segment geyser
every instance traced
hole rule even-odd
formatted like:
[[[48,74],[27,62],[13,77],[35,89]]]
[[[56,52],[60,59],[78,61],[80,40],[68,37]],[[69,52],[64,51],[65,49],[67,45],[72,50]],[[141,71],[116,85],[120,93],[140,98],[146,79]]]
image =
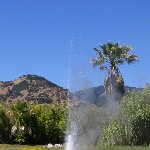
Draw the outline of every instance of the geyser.
[[[94,105],[95,97],[95,91],[93,90],[88,90],[80,97],[76,97],[72,98],[71,99],[69,95],[68,102],[68,125],[66,133],[66,145],[65,150],[94,150],[99,139],[101,134],[101,130],[105,121],[110,119],[111,116],[117,115],[119,110],[119,107],[118,102],[116,105],[116,101],[111,98],[109,98],[106,102],[106,99],[104,95],[100,95],[104,98],[101,98],[102,101],[99,104],[104,102],[105,103],[102,107]],[[71,37],[70,44],[71,52],[69,62],[69,73],[68,88],[70,91],[74,90],[83,88],[87,88],[87,84],[89,89],[89,83],[90,83],[85,76],[86,76],[85,70],[86,66],[82,67],[82,60],[80,60],[82,55],[78,55],[81,53],[75,51],[74,44],[74,37],[72,33],[72,39]],[[90,96],[90,100],[88,99]],[[99,99],[95,101],[99,101]]]
[[[66,150],[91,150],[91,147],[93,150],[99,138],[100,132],[100,126],[101,122],[100,115],[100,111],[97,107],[86,102],[78,101],[74,101],[74,103],[78,103],[71,106],[69,106],[69,112],[68,125],[66,141],[67,140],[66,146]]]

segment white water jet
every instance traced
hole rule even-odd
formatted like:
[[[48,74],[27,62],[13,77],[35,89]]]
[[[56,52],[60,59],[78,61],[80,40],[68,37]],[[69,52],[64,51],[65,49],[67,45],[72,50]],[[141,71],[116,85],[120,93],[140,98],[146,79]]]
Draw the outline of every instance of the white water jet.
[[[119,105],[116,105],[115,101],[109,100],[108,101],[107,106],[101,107],[100,107],[93,105],[93,101],[95,93],[93,92],[96,92],[92,90],[85,93],[87,95],[82,95],[82,97],[78,98],[74,97],[73,99],[68,96],[68,125],[66,133],[66,143],[65,150],[94,150],[96,146],[98,140],[101,134],[101,130],[102,126],[106,120],[109,120],[111,115],[115,114],[116,115],[119,109]],[[82,86],[82,87],[86,88],[86,85],[90,86],[90,82],[86,83],[84,81],[88,81],[83,72],[82,74],[82,68],[79,68],[83,65],[75,64],[73,63],[78,63],[81,61],[75,60],[78,58],[75,51],[74,46],[74,38],[73,34],[71,34],[72,36],[70,42],[70,46],[71,50],[69,62],[69,75],[67,87],[69,90],[76,89],[75,90]],[[91,99],[87,101],[86,98],[90,98]],[[103,112],[102,110],[101,108],[103,108]],[[104,100],[101,101],[105,101],[105,98]]]
[[[83,98],[78,98],[74,97],[72,101],[72,97],[68,96],[68,125],[66,133],[66,143],[65,150],[93,150],[95,149],[90,147],[94,147],[99,137],[100,131],[100,115],[99,111],[94,111],[98,109],[97,108],[88,102],[82,99]],[[90,85],[88,81],[83,72],[83,68],[80,67],[83,66],[76,63],[81,62],[76,60],[78,55],[80,55],[75,51],[74,44],[74,37],[73,33],[71,33],[70,46],[71,52],[70,50],[69,67],[69,75],[68,79],[67,88],[70,90],[75,90],[79,88],[85,88]],[[92,92],[88,94],[91,98],[92,96]]]
[[[90,104],[86,102],[79,101],[77,105],[71,106],[70,106],[69,110],[68,125],[66,141],[66,146],[65,150],[90,150],[94,150],[95,145],[97,142],[99,138],[100,132],[100,123],[101,125],[100,113],[99,108]],[[77,103],[77,102],[78,101],[74,102]],[[92,146],[92,149],[91,148]]]
[[[66,146],[66,150],[73,150],[73,136],[72,135],[68,135],[67,143]]]

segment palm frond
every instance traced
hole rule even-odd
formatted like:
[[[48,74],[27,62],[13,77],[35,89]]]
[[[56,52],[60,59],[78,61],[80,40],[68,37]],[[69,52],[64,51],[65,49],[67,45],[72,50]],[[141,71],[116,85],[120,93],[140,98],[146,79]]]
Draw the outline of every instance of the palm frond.
[[[100,65],[104,63],[104,58],[102,57],[95,57],[97,58],[93,58],[91,61],[93,65],[93,67],[99,66]]]
[[[98,48],[94,48],[94,49],[100,56],[102,54],[100,50]]]
[[[105,70],[108,70],[108,67],[103,65],[98,68],[102,71]]]
[[[129,55],[128,58],[126,58],[127,63],[130,64],[136,62],[134,61],[138,61],[138,57],[136,55],[132,54],[133,55]]]
[[[124,64],[124,59],[118,59],[116,62],[116,64],[119,64],[117,65],[122,64],[120,65]]]

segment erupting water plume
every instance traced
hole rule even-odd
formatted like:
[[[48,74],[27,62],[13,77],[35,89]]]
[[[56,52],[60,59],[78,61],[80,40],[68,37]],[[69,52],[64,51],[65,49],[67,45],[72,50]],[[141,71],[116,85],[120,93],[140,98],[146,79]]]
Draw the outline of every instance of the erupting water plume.
[[[68,127],[66,133],[66,145],[65,150],[92,150],[96,149],[96,145],[101,135],[101,131],[104,123],[108,120],[109,120],[111,115],[112,116],[117,115],[117,114],[119,110],[119,103],[112,98],[114,96],[111,96],[108,98],[105,97],[104,92],[101,96],[101,99],[98,95],[96,101],[99,101],[100,98],[102,104],[96,105],[95,100],[95,98],[97,94],[94,90],[86,90],[86,92],[85,93],[83,89],[82,96],[78,97],[75,93],[70,97],[69,95],[68,100]],[[82,70],[81,65],[73,64],[74,59],[76,59],[75,54],[74,47],[74,43],[73,45],[74,40],[73,33],[71,39],[70,44],[71,50],[69,66],[69,73],[68,88],[69,90],[81,88],[81,84],[85,89],[86,85],[84,81],[88,81],[84,75],[86,75],[80,70]],[[79,62],[77,61],[75,60],[75,62]]]
[[[81,102],[81,101],[75,106],[70,106],[69,111],[68,126],[67,135],[67,141],[66,150],[87,150],[92,148],[90,147],[94,147],[97,142],[98,138],[99,140],[100,130],[100,121],[101,123],[100,117],[100,113],[99,108],[95,107],[97,106],[92,106],[92,105],[86,102]]]
[[[95,147],[95,143],[96,144],[100,134],[100,124],[101,120],[99,108],[93,105],[88,101],[88,102],[83,99],[84,96],[79,98],[74,93],[72,97],[68,96],[68,127],[66,133],[66,145],[65,150],[88,150],[95,149],[90,147]],[[71,50],[70,52],[69,69],[69,73],[68,88],[71,92],[77,89],[80,89],[89,87],[90,83],[85,76],[83,69],[82,70],[81,65],[77,64],[77,55],[74,49],[74,37],[72,33],[71,35],[70,46]],[[88,96],[92,97],[93,92],[91,92],[87,94],[90,95]]]
[[[113,100],[112,99],[108,100],[106,105],[100,107],[90,103],[82,100],[83,99],[73,99],[75,100],[71,101],[68,109],[69,116],[68,117],[68,127],[66,133],[66,146],[65,150],[94,150],[96,147],[96,145],[101,135],[101,131],[104,123],[109,120],[113,117],[117,115],[120,107],[118,102]]]

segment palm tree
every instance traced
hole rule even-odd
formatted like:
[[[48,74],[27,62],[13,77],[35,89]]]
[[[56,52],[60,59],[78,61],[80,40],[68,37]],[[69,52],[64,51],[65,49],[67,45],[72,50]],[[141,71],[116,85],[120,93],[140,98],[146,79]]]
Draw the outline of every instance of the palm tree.
[[[122,76],[118,68],[119,65],[123,65],[126,61],[129,65],[130,64],[138,60],[138,58],[137,56],[133,54],[129,54],[129,53],[131,49],[129,46],[123,45],[119,45],[118,41],[117,43],[108,42],[105,44],[103,44],[93,49],[97,52],[98,56],[98,57],[92,59],[92,63],[94,67],[99,65],[99,69],[103,71],[104,70],[109,70],[108,75],[109,76],[105,78],[104,83],[105,95],[108,96],[113,96],[113,98],[117,99],[125,93],[124,86],[124,81]]]

